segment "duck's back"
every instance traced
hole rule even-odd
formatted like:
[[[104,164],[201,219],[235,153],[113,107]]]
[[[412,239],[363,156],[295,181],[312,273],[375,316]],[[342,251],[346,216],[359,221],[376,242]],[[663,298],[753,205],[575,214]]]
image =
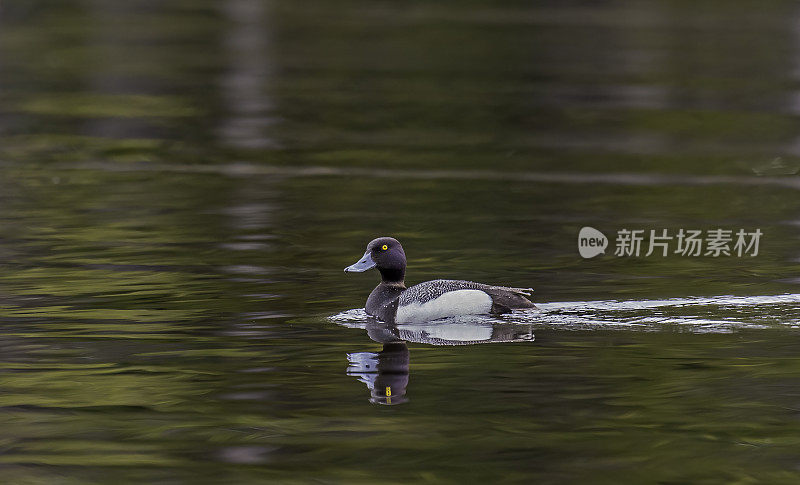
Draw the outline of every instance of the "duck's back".
[[[530,295],[530,289],[513,288],[489,285],[463,280],[432,280],[407,288],[399,297],[395,320],[399,323],[415,321],[428,321],[452,316],[493,313],[505,313],[518,308],[534,308],[533,303],[525,297]]]

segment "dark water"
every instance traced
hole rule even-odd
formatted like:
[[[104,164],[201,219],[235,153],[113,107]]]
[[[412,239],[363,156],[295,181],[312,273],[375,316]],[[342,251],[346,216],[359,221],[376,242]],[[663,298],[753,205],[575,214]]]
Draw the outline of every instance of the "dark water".
[[[800,250],[800,10],[795,2],[572,1],[544,2],[189,1],[9,0],[0,9],[0,428],[0,482],[13,484],[142,483],[456,483],[461,482],[618,483],[796,483],[800,478]],[[400,238],[410,259],[409,284],[443,276],[534,288],[538,311],[400,328],[377,327],[360,310],[376,276],[342,273],[378,234]],[[758,256],[613,256],[616,232],[624,228],[662,231],[727,229],[763,232]],[[577,233],[584,226],[596,227],[611,239],[606,255],[584,260],[577,254]]]

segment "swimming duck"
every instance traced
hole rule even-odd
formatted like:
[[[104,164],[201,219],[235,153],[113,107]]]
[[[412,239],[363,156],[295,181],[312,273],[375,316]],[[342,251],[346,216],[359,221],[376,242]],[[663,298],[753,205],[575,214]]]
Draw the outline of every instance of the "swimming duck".
[[[380,237],[370,241],[362,258],[356,263],[345,268],[344,272],[363,272],[376,267],[380,273],[382,281],[370,294],[364,307],[368,314],[386,322],[393,323],[423,322],[448,317],[468,315],[509,313],[512,309],[535,308],[534,304],[527,298],[533,290],[529,288],[515,288],[496,286],[461,280],[432,280],[406,288],[404,281],[406,265],[406,257],[400,242],[390,237]]]

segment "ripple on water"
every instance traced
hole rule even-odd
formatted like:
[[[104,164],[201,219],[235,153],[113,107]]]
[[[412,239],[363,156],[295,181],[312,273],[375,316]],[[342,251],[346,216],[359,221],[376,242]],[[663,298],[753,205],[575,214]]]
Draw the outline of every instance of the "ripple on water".
[[[442,325],[471,327],[473,332],[480,328],[506,324],[530,325],[534,328],[549,328],[565,330],[591,330],[608,329],[648,331],[676,331],[702,333],[729,333],[737,330],[752,329],[800,329],[800,294],[781,294],[779,295],[735,296],[729,295],[649,300],[610,300],[537,303],[538,309],[517,311],[496,317],[482,316],[472,316],[467,319],[446,319],[416,325],[432,329]],[[372,320],[363,309],[351,309],[329,317],[332,322],[351,328],[367,328]]]

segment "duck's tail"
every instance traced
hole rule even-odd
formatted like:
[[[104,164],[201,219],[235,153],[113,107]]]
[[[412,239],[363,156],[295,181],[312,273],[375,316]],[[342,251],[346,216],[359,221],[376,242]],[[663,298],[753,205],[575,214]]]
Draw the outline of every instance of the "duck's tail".
[[[537,308],[528,298],[534,290],[530,288],[493,287],[486,292],[492,297],[492,313],[506,313],[514,309]]]

